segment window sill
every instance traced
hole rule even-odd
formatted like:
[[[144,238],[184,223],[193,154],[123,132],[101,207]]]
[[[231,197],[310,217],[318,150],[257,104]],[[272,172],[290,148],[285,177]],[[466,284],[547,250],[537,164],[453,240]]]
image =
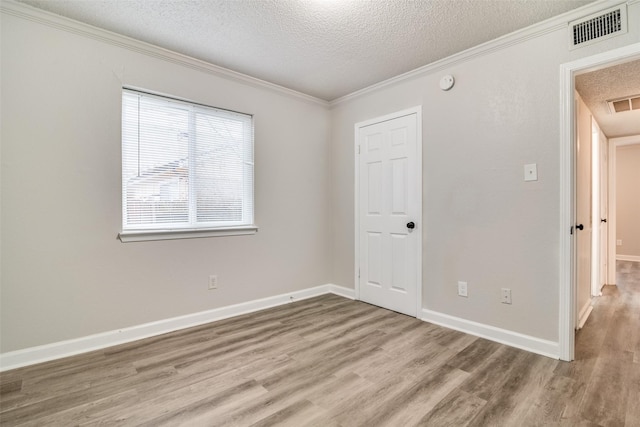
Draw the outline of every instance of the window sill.
[[[133,242],[167,240],[197,238],[215,237],[222,236],[249,235],[257,233],[258,229],[254,224],[250,226],[242,226],[223,228],[197,229],[158,230],[128,230],[120,232],[118,235],[119,240],[124,243]]]

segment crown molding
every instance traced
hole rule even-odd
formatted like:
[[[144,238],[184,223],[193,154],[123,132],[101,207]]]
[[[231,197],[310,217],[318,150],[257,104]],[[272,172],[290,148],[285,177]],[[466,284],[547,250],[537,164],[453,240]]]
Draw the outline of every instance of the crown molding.
[[[614,144],[617,147],[621,146],[634,145],[640,144],[640,134],[638,135],[633,135],[629,136],[619,137],[609,138],[609,142]]]
[[[483,55],[498,51],[564,28],[568,28],[568,23],[576,19],[593,14],[605,9],[627,3],[631,4],[640,2],[640,0],[631,0],[627,2],[618,0],[598,0],[592,3],[508,34],[452,55],[443,59],[415,69],[335,99],[329,102],[330,108],[376,91],[405,81],[441,71]]]
[[[256,87],[266,89],[327,108],[331,108],[346,102],[387,87],[415,78],[441,71],[483,55],[489,54],[566,27],[573,20],[622,4],[632,5],[640,3],[640,0],[599,0],[569,12],[565,13],[450,56],[335,99],[328,101],[216,65],[179,53],[61,16],[12,0],[1,0],[0,11],[4,13],[113,45],[190,68],[195,70],[236,81]]]
[[[1,0],[0,9],[2,13],[48,26],[60,30],[89,38],[179,65],[202,72],[240,82],[255,87],[265,89],[326,108],[330,105],[328,101],[238,72],[231,70],[182,54],[90,25],[24,4],[11,0]]]

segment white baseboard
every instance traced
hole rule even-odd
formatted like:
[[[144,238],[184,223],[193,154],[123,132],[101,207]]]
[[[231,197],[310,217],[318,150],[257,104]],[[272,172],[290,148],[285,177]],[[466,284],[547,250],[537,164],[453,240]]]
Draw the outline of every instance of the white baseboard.
[[[578,319],[578,323],[576,329],[578,330],[582,328],[586,322],[593,309],[592,301],[590,298],[582,308],[579,313]]]
[[[329,293],[332,293],[349,299],[354,300],[356,299],[355,294],[355,289],[350,288],[346,288],[338,285],[328,284],[329,285],[324,285],[329,287]]]
[[[488,339],[503,344],[555,359],[559,359],[559,343],[545,340],[530,336],[464,319],[438,312],[426,309],[422,309],[421,316],[421,320],[425,321],[456,330],[472,335]]]
[[[269,308],[329,293],[335,294],[355,300],[355,290],[331,284],[327,284],[312,288],[237,304],[182,316],[176,317],[83,337],[0,354],[0,371],[4,371],[34,364],[62,358],[167,333],[235,316]]]
[[[0,354],[0,372],[75,355],[133,341],[208,323],[297,301],[329,293],[355,300],[355,290],[332,284],[327,284],[312,288],[246,302],[205,311],[88,336]],[[535,353],[558,359],[559,350],[558,343],[549,341],[490,326],[429,310],[423,308],[420,319],[446,327]]]
[[[617,254],[616,256],[616,260],[625,261],[640,262],[640,256],[629,255],[625,255]]]

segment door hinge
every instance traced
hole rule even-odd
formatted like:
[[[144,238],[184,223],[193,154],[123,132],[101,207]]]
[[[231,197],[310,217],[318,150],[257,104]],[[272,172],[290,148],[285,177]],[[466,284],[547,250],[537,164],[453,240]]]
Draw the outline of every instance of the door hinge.
[[[362,146],[358,145],[358,154],[362,153],[361,152],[361,147]]]
[[[358,270],[358,278],[360,278],[360,267]]]

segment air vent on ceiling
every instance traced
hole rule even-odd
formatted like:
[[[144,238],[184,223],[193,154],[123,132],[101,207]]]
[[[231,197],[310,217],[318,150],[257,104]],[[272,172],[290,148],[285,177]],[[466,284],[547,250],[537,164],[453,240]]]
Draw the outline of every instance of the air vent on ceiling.
[[[612,114],[635,110],[640,110],[640,95],[635,95],[630,97],[620,98],[612,100],[608,100],[607,103]]]
[[[626,5],[621,5],[569,23],[570,35],[570,48],[574,49],[580,47],[607,39],[627,32],[627,20]]]

